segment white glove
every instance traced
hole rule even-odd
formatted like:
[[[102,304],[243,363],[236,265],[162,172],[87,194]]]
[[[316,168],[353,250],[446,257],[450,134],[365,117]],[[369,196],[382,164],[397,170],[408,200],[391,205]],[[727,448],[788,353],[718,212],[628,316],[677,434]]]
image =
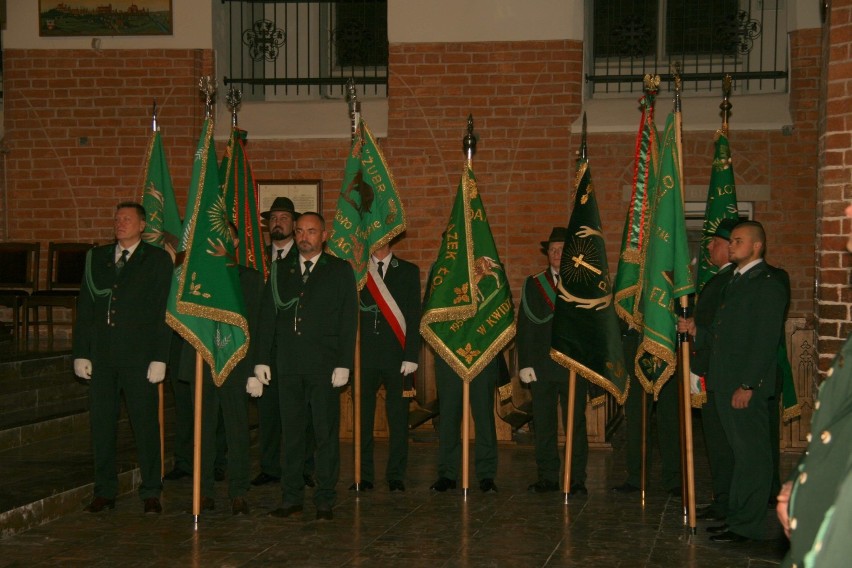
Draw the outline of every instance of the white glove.
[[[407,361],[403,361],[401,367],[400,372],[404,377],[414,372],[418,369],[418,365],[419,364]]]
[[[537,381],[537,378],[534,369],[531,367],[527,367],[519,370],[519,376],[522,382],[526,384]]]
[[[257,377],[252,376],[248,378],[246,386],[246,392],[255,398],[262,396],[263,392],[263,385]]]
[[[258,381],[264,385],[268,386],[270,384],[271,372],[270,366],[266,365],[259,365],[254,366],[254,371],[255,377]]]
[[[147,375],[148,380],[153,384],[157,384],[162,382],[165,378],[166,364],[163,362],[153,361],[149,363]]]
[[[81,378],[89,380],[91,379],[92,368],[92,364],[90,360],[82,358],[78,358],[73,360],[73,366],[75,375]]]
[[[349,368],[335,368],[332,375],[332,387],[342,387],[348,383],[349,375]]]

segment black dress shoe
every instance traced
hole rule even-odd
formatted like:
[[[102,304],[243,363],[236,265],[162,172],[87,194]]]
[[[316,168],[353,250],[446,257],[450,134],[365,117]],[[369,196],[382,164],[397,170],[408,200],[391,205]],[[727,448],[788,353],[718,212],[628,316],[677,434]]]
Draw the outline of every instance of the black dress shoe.
[[[177,467],[175,468],[163,476],[163,480],[172,481],[180,480],[180,479],[191,476],[191,472],[187,472]]]
[[[626,482],[619,486],[612,487],[611,491],[615,493],[622,494],[627,494],[637,492],[641,490],[639,487],[633,485],[628,482]]]
[[[215,502],[214,498],[201,496],[201,500],[200,507],[202,511],[211,511],[215,510]]]
[[[158,514],[162,513],[162,507],[159,498],[153,497],[144,499],[144,514]]]
[[[540,493],[553,492],[558,491],[559,487],[558,483],[553,481],[543,480],[538,480],[537,482],[529,485],[527,490],[531,492]]]
[[[729,527],[726,523],[721,525],[706,527],[706,532],[713,534],[721,534],[729,531]]]
[[[98,513],[105,509],[114,509],[115,505],[115,499],[109,499],[102,497],[96,496],[89,505],[87,505],[84,509],[85,512],[94,513]]]
[[[445,492],[449,489],[456,489],[456,481],[445,477],[441,477],[434,483],[433,483],[430,489],[439,492]]]
[[[263,485],[269,483],[276,483],[280,481],[280,478],[268,474],[264,472],[260,472],[251,482],[251,485],[256,486]]]
[[[588,495],[588,491],[584,483],[580,482],[576,482],[571,484],[569,491],[569,496]]]
[[[311,488],[315,487],[315,482],[311,474],[303,474],[304,485],[307,487]]]
[[[730,531],[726,531],[719,534],[709,537],[712,542],[723,543],[741,543],[748,542],[750,539],[744,536],[734,533]]]
[[[489,478],[485,478],[480,481],[479,485],[480,489],[483,493],[496,493],[498,490],[496,485],[493,479]]]
[[[238,514],[248,515],[250,514],[248,503],[244,497],[235,497],[231,502],[233,515],[240,515]]]
[[[303,511],[303,507],[300,503],[296,505],[283,506],[274,510],[269,513],[269,516],[280,518],[287,518],[292,516],[301,515]]]
[[[214,479],[216,482],[220,482],[224,480],[225,479],[226,473],[224,469],[220,468],[215,468],[214,473]]]
[[[389,491],[392,492],[398,491],[403,492],[406,490],[403,481],[399,480],[388,480]]]
[[[349,488],[350,491],[354,491],[358,490],[365,491],[372,490],[374,487],[373,483],[369,481],[361,481],[360,484],[353,483]]]
[[[316,521],[333,521],[333,514],[331,509],[323,508],[321,509],[317,509],[316,514]]]

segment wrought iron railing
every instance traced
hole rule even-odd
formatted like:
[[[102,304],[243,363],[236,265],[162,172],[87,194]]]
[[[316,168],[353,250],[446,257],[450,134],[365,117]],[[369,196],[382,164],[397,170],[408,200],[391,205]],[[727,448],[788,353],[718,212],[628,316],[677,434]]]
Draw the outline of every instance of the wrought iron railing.
[[[386,96],[388,48],[387,31],[387,0],[314,1],[301,0],[254,1],[250,0],[221,0],[228,5],[228,35],[227,72],[223,83],[236,85],[248,96],[261,96],[266,99],[287,98],[343,97],[347,80],[353,78],[361,94],[368,96]]]
[[[679,63],[684,90],[716,92],[721,89],[721,80],[726,73],[732,75],[735,90],[742,92],[786,92],[788,72],[785,0],[715,0],[711,1],[679,0],[588,0],[587,5],[592,16],[590,44],[592,48],[587,65],[586,81],[591,84],[591,95],[642,91],[644,74],[659,74],[664,83],[672,82],[671,67]]]

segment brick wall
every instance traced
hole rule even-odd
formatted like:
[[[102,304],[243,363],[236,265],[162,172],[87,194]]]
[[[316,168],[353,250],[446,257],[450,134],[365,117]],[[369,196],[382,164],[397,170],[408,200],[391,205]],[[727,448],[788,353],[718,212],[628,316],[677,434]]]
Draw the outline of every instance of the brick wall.
[[[398,184],[409,218],[409,231],[396,250],[426,271],[434,258],[464,163],[462,144],[468,115],[472,113],[479,138],[474,166],[490,223],[516,298],[524,276],[543,267],[545,260],[538,245],[554,225],[566,224],[579,134],[569,130],[581,113],[582,43],[572,40],[452,44],[391,44],[388,134],[381,142]],[[4,56],[7,181],[11,205],[8,237],[17,240],[109,240],[114,203],[140,195],[142,163],[150,131],[151,100],[157,98],[164,142],[182,211],[203,112],[196,81],[212,70],[212,52],[192,50],[74,51],[6,50]],[[794,294],[790,316],[812,318],[813,298],[817,144],[817,98],[819,94],[820,30],[791,33],[793,136],[785,136],[779,131],[738,131],[735,99],[730,138],[738,184],[770,184],[773,200],[756,204],[755,217],[765,223],[769,236],[769,260],[789,270]],[[348,145],[347,140],[252,140],[249,132],[248,152],[257,179],[320,178],[325,182],[321,208],[328,218],[334,211]],[[615,270],[626,205],[621,199],[622,186],[630,184],[635,130],[623,134],[589,134],[588,145],[608,247],[610,268]],[[713,147],[713,132],[685,132],[685,183],[707,184]],[[657,123],[662,128],[669,105],[659,100]],[[684,97],[684,121],[689,121],[689,96]]]
[[[852,115],[852,96],[849,91],[849,79],[852,74],[850,62],[850,41],[852,37],[852,3],[848,0],[834,0],[831,4],[827,32],[823,38],[822,51],[824,59],[822,93],[824,106],[820,121],[820,155],[817,246],[817,297],[819,368],[823,373],[829,368],[831,361],[852,329],[850,325],[850,306],[852,302],[852,293],[849,286],[850,268],[852,260],[845,247],[847,236],[852,230],[852,222],[844,217],[844,209],[852,200],[852,187],[849,182],[852,165],[852,131],[849,126]]]

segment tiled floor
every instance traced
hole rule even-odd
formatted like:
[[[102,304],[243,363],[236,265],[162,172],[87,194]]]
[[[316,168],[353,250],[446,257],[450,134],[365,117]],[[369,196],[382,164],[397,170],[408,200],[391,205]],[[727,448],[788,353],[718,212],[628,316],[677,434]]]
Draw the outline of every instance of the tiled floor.
[[[316,523],[309,497],[301,520],[280,520],[266,515],[281,503],[278,487],[253,488],[249,494],[251,516],[232,517],[224,483],[217,484],[216,511],[202,515],[196,527],[190,514],[192,489],[189,478],[165,484],[162,516],[144,516],[139,499],[132,493],[119,499],[115,510],[95,515],[76,512],[25,532],[0,540],[0,566],[314,566],[427,567],[477,566],[700,567],[761,567],[778,565],[787,546],[771,509],[767,509],[767,541],[723,546],[711,543],[701,521],[694,536],[683,522],[681,500],[655,487],[660,471],[652,468],[647,501],[643,504],[637,495],[613,495],[608,489],[624,480],[624,424],[613,438],[614,450],[592,450],[589,462],[588,497],[574,498],[565,506],[561,493],[539,495],[527,493],[526,486],[536,478],[532,445],[501,445],[497,494],[481,494],[473,477],[467,501],[457,492],[431,494],[428,487],[435,479],[436,446],[431,442],[412,442],[406,494],[388,493],[385,482],[377,480],[376,489],[358,496],[346,489],[352,481],[352,446],[344,441],[339,497],[332,523]],[[91,480],[81,463],[88,450],[88,437],[77,435],[45,443],[35,456],[21,450],[0,455],[0,486],[5,494],[17,484],[40,483],[50,488],[71,470],[81,471],[80,487]],[[701,447],[695,452],[698,501],[707,500],[709,483]],[[387,445],[377,444],[378,471],[382,470]],[[784,455],[783,474],[791,468],[796,456]],[[77,495],[80,509],[90,497]]]

